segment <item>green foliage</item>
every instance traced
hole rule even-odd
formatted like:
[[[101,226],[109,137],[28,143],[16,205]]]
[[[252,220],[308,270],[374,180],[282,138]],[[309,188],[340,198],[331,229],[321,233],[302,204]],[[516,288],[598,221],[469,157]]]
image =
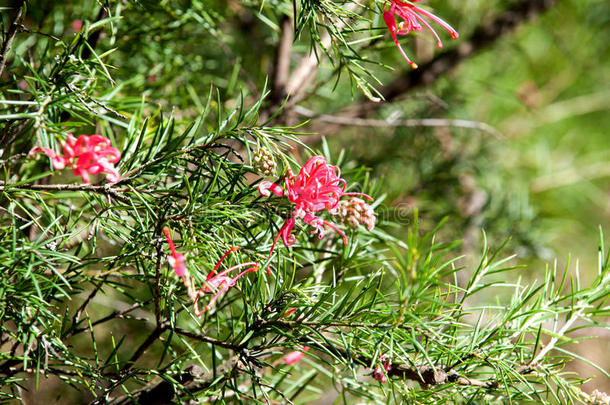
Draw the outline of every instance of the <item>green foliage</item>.
[[[567,371],[570,361],[596,362],[575,352],[574,344],[609,331],[610,258],[600,229],[597,265],[540,266],[540,282],[508,251],[516,245],[542,249],[527,191],[519,196],[506,191],[506,173],[493,164],[505,145],[487,126],[476,139],[446,128],[433,139],[397,126],[377,131],[379,143],[350,129],[320,144],[321,154],[312,148],[317,130],[297,118],[310,108],[320,114],[346,105],[362,94],[365,104],[382,95],[381,85],[399,59],[380,18],[385,1],[146,1],[104,2],[84,0],[71,3],[13,1],[11,13],[2,14],[2,43],[9,55],[0,88],[0,321],[0,398],[3,402],[54,397],[65,403],[259,403],[311,403],[331,392],[337,403],[569,403],[595,400],[579,388],[588,377]],[[332,231],[321,241],[304,221],[297,221],[294,246],[278,246],[270,259],[267,254],[293,206],[287,199],[261,197],[257,187],[262,180],[281,180],[314,153],[341,167],[349,191],[368,193],[376,198],[377,226],[373,230],[341,224],[349,243]],[[120,180],[112,185],[96,175],[93,184],[84,184],[68,171],[51,170],[50,160],[27,155],[32,146],[60,149],[68,133],[105,135],[121,151]],[[254,260],[262,270],[243,275],[202,317],[195,314],[192,295],[170,266],[163,227],[171,228],[178,251],[185,254],[189,278],[198,289],[231,246],[241,247],[223,262],[221,270]],[[434,97],[386,104],[379,114],[386,117],[401,105],[415,115],[427,109]],[[474,23],[466,11],[455,12],[450,1],[435,10],[447,19],[464,20],[464,35]],[[281,80],[281,57],[287,57],[293,73],[303,65],[311,78]],[[395,202],[406,197],[405,190],[416,190],[422,206],[406,214]],[[472,238],[454,242],[465,229],[484,236],[480,254]],[[272,159],[272,176],[262,177],[256,156]],[[285,354],[295,351],[306,352],[301,361],[286,365]],[[287,55],[278,57],[281,40],[293,35]],[[475,200],[481,182],[487,185],[483,206]],[[440,95],[464,85],[440,83]],[[515,234],[517,242],[501,243],[507,230]],[[490,225],[490,243],[479,226]],[[602,366],[596,366],[601,378],[610,378]],[[319,132],[331,135],[332,121]],[[211,298],[202,292],[200,308]],[[327,213],[323,220],[338,221]]]

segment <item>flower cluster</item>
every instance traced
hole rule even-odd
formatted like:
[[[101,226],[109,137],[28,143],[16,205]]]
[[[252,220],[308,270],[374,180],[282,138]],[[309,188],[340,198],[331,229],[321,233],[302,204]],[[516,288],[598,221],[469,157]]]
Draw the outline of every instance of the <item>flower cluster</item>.
[[[417,2],[421,0],[412,0],[410,2],[399,0],[389,0],[390,4],[389,10],[384,9],[383,18],[397,47],[404,58],[414,70],[417,68],[417,64],[411,61],[402,48],[398,41],[397,35],[406,35],[413,31],[423,31],[422,25],[429,29],[435,37],[439,48],[442,48],[442,43],[437,33],[424,18],[427,18],[437,23],[443,28],[448,31],[453,39],[459,38],[458,32],[442,19],[423,9],[410,3]],[[402,19],[397,26],[395,17]]]
[[[169,264],[174,270],[177,277],[181,278],[186,287],[189,297],[193,302],[195,313],[200,316],[211,308],[221,295],[228,291],[228,289],[236,284],[237,280],[247,273],[257,271],[260,267],[258,263],[254,262],[241,263],[219,273],[216,273],[224,260],[233,252],[237,251],[239,247],[233,247],[226,252],[216,264],[212,271],[208,275],[202,288],[195,290],[186,268],[184,255],[176,251],[174,243],[171,237],[169,229],[166,227],[162,229],[166,237],[170,250],[171,255],[167,257]],[[200,297],[207,293],[215,293],[216,293],[205,307],[199,311],[198,302]],[[226,275],[234,270],[245,267],[249,267],[234,277]]]
[[[259,193],[264,196],[268,196],[272,193],[278,197],[285,196],[294,206],[291,216],[283,224],[274,240],[269,253],[270,258],[277,242],[281,236],[285,246],[292,246],[296,241],[292,231],[296,223],[296,219],[301,219],[306,223],[314,228],[313,234],[317,233],[320,239],[324,238],[326,233],[325,226],[332,228],[342,236],[345,244],[347,245],[347,238],[344,232],[332,224],[319,218],[316,214],[321,211],[326,210],[332,215],[337,215],[339,202],[341,197],[351,195],[362,196],[371,201],[371,197],[362,193],[345,193],[346,181],[340,177],[340,169],[327,163],[326,159],[321,156],[313,156],[304,165],[296,177],[289,168],[284,182],[285,190],[277,184],[265,180],[259,184]],[[270,273],[269,266],[266,271]]]
[[[360,198],[354,197],[349,198],[349,199],[341,201],[338,206],[338,216],[342,223],[347,224],[354,228],[355,228],[360,224],[365,225],[370,232],[374,228],[376,221],[376,217],[373,209],[370,205]]]
[[[118,181],[120,177],[119,173],[113,164],[120,160],[121,154],[118,149],[111,146],[111,141],[107,138],[99,134],[88,136],[83,134],[76,139],[72,134],[68,134],[67,138],[63,146],[63,155],[58,155],[52,148],[42,147],[36,147],[29,151],[29,157],[37,153],[43,153],[50,158],[54,169],[59,170],[67,167],[72,168],[75,175],[81,176],[85,184],[90,182],[89,174],[96,174],[105,173],[107,181],[114,183]]]

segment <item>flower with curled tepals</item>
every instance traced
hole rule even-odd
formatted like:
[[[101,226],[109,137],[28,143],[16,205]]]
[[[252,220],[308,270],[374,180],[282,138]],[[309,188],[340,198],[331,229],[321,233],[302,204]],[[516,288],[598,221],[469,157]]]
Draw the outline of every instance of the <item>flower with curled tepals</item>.
[[[259,184],[259,193],[264,196],[274,195],[280,197],[285,196],[294,206],[291,216],[285,221],[275,238],[269,253],[270,258],[280,236],[285,246],[292,246],[296,241],[292,231],[298,219],[313,227],[312,234],[317,234],[320,239],[324,238],[326,234],[325,227],[330,227],[340,234],[347,246],[347,238],[344,232],[332,224],[318,217],[316,213],[325,210],[332,215],[338,215],[338,207],[341,197],[353,195],[362,196],[370,201],[374,200],[369,196],[362,193],[345,192],[346,186],[346,181],[340,177],[340,169],[336,166],[330,165],[323,156],[316,155],[309,159],[296,175],[288,168],[284,182],[284,189],[276,183],[264,181]],[[268,265],[267,274],[271,273]]]
[[[403,57],[413,69],[418,68],[417,64],[411,61],[399,44],[397,35],[406,35],[413,31],[422,31],[424,26],[431,31],[435,38],[439,48],[442,48],[442,43],[434,28],[424,19],[427,18],[437,23],[443,28],[448,31],[453,39],[459,38],[458,32],[442,19],[424,9],[416,6],[410,3],[421,1],[419,0],[404,1],[402,0],[388,0],[390,4],[389,10],[386,10],[384,6],[383,18],[389,30],[393,40]],[[403,20],[396,24],[396,17]]]
[[[202,288],[195,292],[193,300],[196,315],[200,316],[211,308],[218,299],[222,295],[235,285],[238,279],[250,272],[258,271],[260,267],[258,263],[252,262],[241,263],[231,267],[219,273],[216,273],[224,260],[229,254],[238,250],[238,247],[233,247],[227,251],[217,263],[213,269],[208,275]],[[206,293],[216,293],[205,307],[200,311],[198,305],[199,298]],[[234,277],[227,276],[227,274],[234,270],[245,267],[249,267]]]
[[[238,279],[249,272],[257,271],[260,267],[258,263],[254,262],[241,263],[221,272],[216,274],[222,263],[231,253],[236,251],[240,248],[233,246],[222,256],[213,269],[207,276],[204,286],[196,291],[186,267],[185,260],[185,256],[177,251],[171,236],[169,228],[165,227],[162,230],[165,235],[169,246],[171,255],[166,258],[173,269],[176,276],[182,280],[187,289],[188,296],[192,300],[195,312],[199,316],[210,309],[219,298],[223,294],[231,287],[235,285]],[[203,310],[199,310],[198,304],[199,298],[207,293],[215,293],[216,293]],[[235,277],[231,277],[226,275],[232,271],[244,267],[249,267]]]
[[[63,155],[57,154],[53,149],[45,147],[36,147],[31,150],[28,155],[32,156],[38,153],[44,153],[47,157],[51,158],[53,169],[60,170],[67,167],[72,168],[74,174],[82,177],[84,183],[90,183],[89,174],[106,173],[106,180],[112,183],[118,182],[120,177],[119,173],[114,164],[120,160],[121,154],[119,150],[111,146],[111,141],[107,138],[99,134],[88,136],[83,134],[76,139],[72,134],[68,134],[66,140],[63,145]]]

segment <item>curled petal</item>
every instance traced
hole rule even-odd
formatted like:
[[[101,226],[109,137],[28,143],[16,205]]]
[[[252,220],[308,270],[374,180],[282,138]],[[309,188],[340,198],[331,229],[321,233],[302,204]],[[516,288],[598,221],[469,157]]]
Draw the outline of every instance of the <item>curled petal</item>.
[[[119,150],[113,147],[105,147],[97,152],[98,156],[100,156],[107,160],[108,162],[112,163],[116,163],[120,160],[121,154]]]
[[[38,153],[44,153],[47,157],[52,158],[56,157],[57,155],[55,151],[53,149],[45,147],[36,147],[32,149],[28,152],[28,157],[32,157]]]
[[[280,232],[284,245],[288,247],[296,243],[296,238],[291,233],[295,225],[295,220],[292,216],[291,218],[287,219],[281,229]]]
[[[89,173],[88,173],[86,169],[77,167],[73,170],[73,174],[77,176],[81,176],[82,179],[84,183],[89,183],[90,181]]]
[[[29,151],[28,156],[32,157],[37,153],[44,153],[47,157],[51,158],[53,168],[56,170],[60,170],[66,167],[66,162],[64,158],[56,153],[53,149],[45,147],[35,147]]]
[[[106,180],[110,183],[115,183],[119,181],[120,179],[120,175],[118,171],[118,169],[114,168],[110,169],[107,169],[106,172]]]
[[[111,145],[111,143],[109,139],[103,136],[98,134],[96,134],[89,136],[88,141],[88,142],[91,148],[102,148],[107,147]]]
[[[314,228],[312,232],[312,234],[318,233],[319,239],[323,239],[324,238],[326,233],[324,227],[324,221],[323,221],[315,216],[308,213],[306,213],[303,217],[303,221]]]
[[[274,183],[269,181],[263,181],[258,185],[259,192],[262,196],[269,197],[271,193],[271,192],[275,195],[279,197],[283,196],[283,191],[281,187]]]

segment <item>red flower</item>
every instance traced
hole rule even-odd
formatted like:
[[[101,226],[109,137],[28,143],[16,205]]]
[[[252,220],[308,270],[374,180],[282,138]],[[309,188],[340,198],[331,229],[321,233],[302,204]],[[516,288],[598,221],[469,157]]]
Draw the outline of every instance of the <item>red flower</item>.
[[[208,311],[221,295],[225,293],[231,287],[235,285],[237,280],[247,273],[259,270],[259,264],[255,262],[251,262],[243,263],[233,266],[228,269],[221,272],[222,273],[215,274],[224,260],[229,254],[238,250],[238,247],[233,247],[224,254],[207,277],[204,285],[201,289],[195,292],[194,302],[194,306],[197,316],[201,316],[204,312]],[[212,293],[217,292],[201,312],[198,308],[198,299],[206,293]],[[226,275],[234,270],[249,266],[251,266],[233,278]]]
[[[163,227],[163,233],[165,234],[170,250],[172,256],[168,256],[168,261],[174,270],[177,277],[184,278],[186,274],[185,256],[182,254],[177,252],[173,241],[170,235],[170,231],[167,227]]]
[[[398,41],[397,35],[407,35],[413,30],[422,32],[422,24],[432,32],[436,39],[438,48],[442,48],[442,43],[437,33],[423,17],[427,18],[437,23],[443,28],[448,31],[453,39],[459,38],[458,32],[442,19],[427,11],[408,2],[400,0],[390,0],[390,8],[388,12],[384,9],[383,18],[390,32],[394,42],[405,59],[413,69],[417,69],[418,65],[410,60],[400,45]],[[403,20],[396,26],[395,16]],[[412,2],[418,2],[421,0],[412,0]]]
[[[106,173],[106,177],[107,181],[114,183],[118,181],[120,177],[118,170],[113,165],[120,160],[121,154],[118,149],[112,147],[109,139],[101,135],[81,135],[77,140],[72,134],[68,134],[67,138],[63,146],[63,155],[58,155],[53,149],[44,147],[36,147],[29,151],[29,156],[41,152],[52,159],[53,169],[60,170],[66,167],[72,168],[75,175],[80,175],[85,183],[89,183],[90,179],[88,174],[93,174]]]
[[[373,370],[372,376],[374,379],[379,381],[383,383],[387,381],[387,371],[389,370],[390,366],[389,362],[383,362],[382,365],[378,365],[374,371]]]
[[[285,246],[289,246],[295,243],[295,237],[291,234],[298,217],[314,228],[313,233],[318,233],[320,240],[326,235],[325,226],[332,228],[342,236],[347,246],[347,239],[345,233],[332,224],[323,220],[316,216],[317,211],[327,210],[332,216],[338,214],[338,206],[340,198],[347,195],[359,195],[371,200],[370,196],[360,193],[345,193],[346,181],[340,177],[340,169],[336,166],[329,165],[323,156],[313,156],[304,164],[296,178],[290,169],[287,170],[287,175],[285,179],[285,190],[275,183],[264,181],[259,184],[259,193],[264,196],[268,196],[272,193],[279,197],[286,196],[290,202],[295,204],[291,217],[286,220],[274,240],[269,253],[270,258],[277,242],[281,236]],[[269,267],[267,267],[268,275],[270,272]]]

